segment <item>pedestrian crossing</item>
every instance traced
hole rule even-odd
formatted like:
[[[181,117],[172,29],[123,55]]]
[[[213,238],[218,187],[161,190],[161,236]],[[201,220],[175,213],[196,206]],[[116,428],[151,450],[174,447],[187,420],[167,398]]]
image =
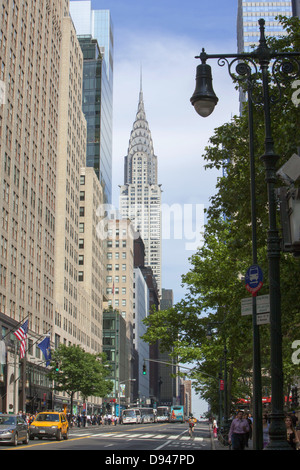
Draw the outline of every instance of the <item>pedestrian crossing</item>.
[[[159,440],[163,439],[172,441],[176,440],[177,441],[185,441],[202,442],[204,438],[195,436],[192,440],[189,436],[175,435],[162,434],[148,433],[125,433],[119,432],[85,433],[79,433],[74,432],[76,433],[72,433],[72,436],[86,436],[88,435],[92,437],[110,438],[117,439],[142,439]]]

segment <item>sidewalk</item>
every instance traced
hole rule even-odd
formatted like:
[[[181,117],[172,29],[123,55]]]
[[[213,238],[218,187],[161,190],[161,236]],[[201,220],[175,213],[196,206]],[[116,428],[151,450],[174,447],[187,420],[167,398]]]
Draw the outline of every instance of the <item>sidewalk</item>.
[[[212,450],[231,450],[231,447],[228,445],[226,446],[222,444],[221,443],[217,437],[214,437],[213,432],[213,430],[211,424],[209,424],[210,433],[211,439],[211,444]],[[253,444],[252,440],[249,440],[248,444],[248,448],[245,448],[245,450],[253,450]]]

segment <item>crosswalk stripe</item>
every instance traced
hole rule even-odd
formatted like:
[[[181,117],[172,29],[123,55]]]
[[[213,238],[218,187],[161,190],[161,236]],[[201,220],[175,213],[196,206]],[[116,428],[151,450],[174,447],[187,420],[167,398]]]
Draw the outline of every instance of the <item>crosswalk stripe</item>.
[[[139,433],[135,434],[125,433],[109,432],[111,433],[99,433],[95,434],[89,433],[72,433],[73,436],[83,436],[90,435],[91,437],[116,438],[125,438],[130,439],[134,438],[147,439],[164,439],[169,440],[188,441],[192,439],[188,436],[184,436],[160,434],[145,434]],[[193,441],[203,441],[203,437],[194,437]]]

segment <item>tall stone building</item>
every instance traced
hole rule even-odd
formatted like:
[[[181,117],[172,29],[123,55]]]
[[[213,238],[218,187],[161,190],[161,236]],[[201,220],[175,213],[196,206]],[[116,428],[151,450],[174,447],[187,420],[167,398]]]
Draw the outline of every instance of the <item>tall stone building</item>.
[[[5,340],[1,342],[1,351],[5,351],[8,359],[7,364],[0,364],[0,395],[0,411],[19,410],[34,412],[43,408],[61,407],[66,397],[53,395],[46,375],[47,371],[37,343],[49,332],[52,348],[62,342],[79,344],[88,352],[98,352],[102,346],[102,300],[98,280],[91,287],[83,283],[79,277],[81,254],[79,243],[81,233],[80,208],[80,187],[81,169],[85,167],[86,147],[86,123],[82,110],[82,90],[83,56],[69,12],[69,0],[6,0],[1,3],[0,30],[0,49],[1,89],[6,91],[0,107],[0,173],[2,189],[0,193],[1,211],[0,238],[0,327]],[[17,356],[17,370],[19,370],[19,360],[10,335],[26,318],[29,322],[26,361],[22,361],[22,380],[16,381],[12,364]],[[87,200],[98,204],[102,195],[99,181],[94,194],[92,184],[87,188]],[[90,273],[101,276],[96,263]],[[87,212],[95,208],[91,203]]]
[[[60,54],[60,82],[58,108],[59,123],[58,136],[58,148],[59,156],[56,167],[57,180],[56,199],[55,268],[54,296],[56,301],[55,318],[55,324],[56,346],[61,342],[72,343],[77,342],[87,346],[80,324],[80,318],[78,280],[79,207],[80,199],[80,169],[85,166],[86,138],[86,124],[82,109],[82,75],[83,59],[81,49],[78,43],[74,26],[70,17],[65,15],[62,22],[62,46]]]
[[[60,58],[62,51],[63,19],[68,13],[68,1],[57,0],[51,1],[45,0],[40,2],[15,0],[1,2],[0,33],[0,42],[1,81],[5,84],[5,101],[0,110],[0,125],[1,141],[0,156],[2,189],[0,196],[2,219],[0,230],[1,249],[0,258],[1,279],[0,286],[0,310],[19,322],[28,316],[30,328],[39,334],[53,329],[54,312],[54,286],[55,274],[54,265],[56,228],[57,178],[59,126],[59,116]]]
[[[86,337],[81,340],[94,354],[102,351],[103,302],[105,297],[105,281],[104,242],[98,235],[97,230],[98,224],[101,220],[98,214],[99,207],[103,204],[103,190],[101,185],[93,168],[88,167],[81,168],[80,181],[79,234],[78,276],[79,286],[79,295],[82,301],[85,297],[84,293],[87,293],[90,305],[89,314],[88,318],[81,317],[86,328],[82,329]]]
[[[154,153],[152,138],[148,123],[146,117],[142,87],[141,87],[139,95],[138,109],[131,133],[127,155],[125,158],[124,175],[124,184],[120,188],[120,212],[123,218],[131,220],[135,231],[139,233],[144,241],[145,249],[145,265],[151,267],[156,281],[159,293],[161,293],[161,244],[162,240],[161,227],[161,186],[158,182],[157,157]]]
[[[43,0],[38,2],[31,0],[6,0],[1,3],[0,30],[0,40],[1,88],[6,90],[0,110],[0,160],[1,190],[0,194],[1,214],[0,237],[0,307],[2,328],[7,328],[5,345],[9,360],[4,375],[5,398],[6,402],[2,404],[4,410],[11,406],[11,394],[10,385],[15,380],[10,367],[12,346],[8,332],[28,318],[30,335],[37,339],[48,332],[53,336],[55,309],[55,260],[57,217],[57,169],[59,162],[59,104],[60,94],[62,41],[64,28],[64,17],[68,16],[68,0]],[[31,381],[33,366],[29,360],[27,366],[27,376],[30,382],[29,394],[39,397],[43,390],[48,400],[49,388],[42,389],[41,385],[46,383],[43,370],[35,369],[36,389]],[[13,401],[16,410],[20,384],[25,381],[19,381]],[[24,385],[20,405],[25,409]],[[28,355],[29,359],[36,357],[35,352],[29,348]]]
[[[115,389],[120,391],[121,378],[121,374],[126,377],[126,399],[131,403],[133,399],[133,392],[131,380],[133,377],[134,349],[133,336],[133,297],[134,275],[134,237],[130,220],[107,219],[103,224],[107,224],[106,251],[106,288],[107,304],[108,310],[115,311],[119,311],[121,316],[126,321],[122,323],[126,328],[126,355],[125,370],[121,371],[115,378],[116,382]]]

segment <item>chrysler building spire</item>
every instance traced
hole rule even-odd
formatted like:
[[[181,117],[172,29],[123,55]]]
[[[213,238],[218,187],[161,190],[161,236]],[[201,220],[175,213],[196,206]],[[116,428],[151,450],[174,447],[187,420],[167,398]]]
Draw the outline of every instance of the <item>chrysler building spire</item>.
[[[145,110],[142,85],[142,73],[141,71],[139,99],[137,111],[130,136],[127,154],[125,157],[124,172],[124,184],[120,189],[120,211],[123,218],[128,218],[132,221],[135,231],[139,232],[145,244],[145,265],[151,267],[156,280],[159,293],[161,293],[161,188],[157,181],[157,158],[154,152],[153,142]]]

